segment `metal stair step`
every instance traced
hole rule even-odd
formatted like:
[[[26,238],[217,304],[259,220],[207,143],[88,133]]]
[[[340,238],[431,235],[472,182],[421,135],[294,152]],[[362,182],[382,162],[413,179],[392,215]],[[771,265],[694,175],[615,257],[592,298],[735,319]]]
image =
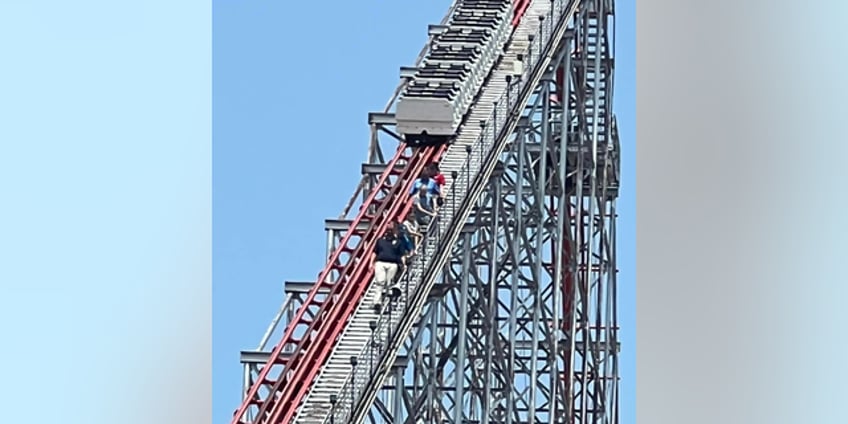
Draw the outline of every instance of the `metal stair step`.
[[[377,293],[377,288],[371,285],[336,343],[329,359],[319,373],[313,387],[299,407],[296,423],[320,424],[327,415],[329,394],[338,394],[349,377],[351,366],[349,360],[350,356],[360,354],[372,336],[368,322],[377,319],[377,314],[363,312],[370,309],[370,302]],[[468,162],[465,145],[474,145],[482,131],[477,122],[489,118],[494,108],[493,101],[501,97],[506,88],[504,76],[512,73],[512,61],[521,50],[512,43],[505,54],[506,60],[495,69],[494,75],[479,94],[477,103],[471,106],[467,115],[468,123],[460,131],[455,143],[450,146],[440,162],[441,171],[448,179],[444,193],[449,194],[453,188],[460,200],[468,188],[464,178],[450,179],[451,171],[459,171]],[[449,30],[458,27],[470,27],[488,30],[491,37],[502,22],[506,21],[504,14],[493,11],[509,6],[505,0],[466,0],[449,25]],[[493,55],[486,56],[486,51],[479,48],[466,48],[454,46],[436,45],[431,52],[429,59],[433,65],[440,60],[449,63],[468,63],[470,72],[476,65],[484,68],[490,64],[472,63],[476,60],[494,61]],[[419,280],[424,271],[418,262],[408,267],[406,273],[414,278],[410,285],[410,290],[427,283]],[[539,23],[534,20],[524,20],[516,33],[519,39],[535,31]],[[444,83],[448,80],[462,80],[461,74],[444,71],[441,75],[432,67],[432,77]],[[532,1],[528,14],[542,14],[550,6],[547,1]],[[424,246],[425,259],[434,256],[437,245],[435,239],[428,239]],[[433,93],[444,96],[451,95],[432,89],[428,83],[419,93]],[[405,297],[399,300],[399,305],[406,305],[408,301]],[[473,163],[479,163],[480,157],[472,154]],[[453,215],[445,211],[443,217],[451,220]],[[435,88],[448,89],[445,84],[436,84]],[[392,315],[392,322],[398,322],[400,316]],[[493,12],[484,12],[478,9],[492,10]],[[412,87],[422,88],[413,82]]]

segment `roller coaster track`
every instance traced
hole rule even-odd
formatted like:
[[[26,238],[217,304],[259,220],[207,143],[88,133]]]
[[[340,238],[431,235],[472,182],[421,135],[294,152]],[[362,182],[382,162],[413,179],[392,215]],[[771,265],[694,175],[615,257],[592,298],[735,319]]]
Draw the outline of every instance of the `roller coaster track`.
[[[401,346],[421,312],[428,293],[448,259],[450,247],[457,242],[461,230],[494,170],[497,160],[518,123],[520,113],[547,70],[571,19],[579,6],[580,0],[533,0],[517,2],[514,32],[470,108],[454,142],[449,145],[413,149],[401,144],[361,206],[300,307],[289,316],[284,335],[272,351],[234,416],[232,424],[265,423],[361,423]],[[373,272],[368,259],[376,242],[390,224],[409,213],[412,205],[407,193],[426,164],[439,159],[442,172],[451,176],[445,189],[446,201],[437,220],[430,227],[420,253],[402,277],[407,284],[403,293],[387,314],[377,314],[367,300],[376,296],[378,288],[371,283]],[[272,328],[259,347],[264,347]],[[455,2],[442,24],[456,7]],[[394,96],[403,91],[400,85]],[[390,100],[386,112],[393,106]]]
[[[398,314],[382,317],[374,330],[372,340],[376,339],[385,347],[383,352],[374,352],[368,348],[363,349],[356,362],[360,365],[352,372],[337,399],[354,399],[352,411],[343,400],[332,409],[335,422],[361,423],[379,388],[387,377],[401,345],[408,337],[413,325],[420,315],[430,289],[448,259],[451,248],[458,240],[461,231],[473,208],[473,204],[483,191],[495,168],[497,160],[518,123],[521,109],[526,105],[557,49],[557,43],[549,41],[562,39],[568,21],[576,10],[577,2],[553,2],[538,0],[530,3],[528,8],[529,16],[544,16],[558,20],[555,26],[541,25],[539,20],[527,19],[515,32],[513,43],[493,74],[494,80],[489,82],[484,89],[480,104],[498,106],[485,108],[489,113],[487,122],[496,127],[494,132],[462,132],[458,140],[446,153],[446,157],[460,156],[459,150],[470,146],[472,154],[462,152],[468,158],[456,175],[470,177],[455,179],[447,189],[446,205],[457,203],[456,209],[445,208],[439,219],[439,225],[428,234],[428,240],[438,242],[423,257],[425,264],[411,269],[412,275],[408,287],[412,294],[401,297]],[[525,75],[507,89],[507,84],[496,84],[497,78],[505,79],[512,67],[511,59],[520,55],[530,60]],[[521,37],[525,38],[531,34],[541,34],[543,39],[531,44],[515,43]],[[498,112],[507,118],[497,123]],[[467,143],[469,133],[478,137]],[[487,95],[489,91],[495,91],[502,96]],[[375,356],[380,359],[369,364],[368,360]],[[417,271],[424,271],[418,281]],[[488,103],[483,101],[493,99],[498,101]],[[324,420],[325,424],[331,421],[329,417]],[[471,118],[469,122],[479,122]]]

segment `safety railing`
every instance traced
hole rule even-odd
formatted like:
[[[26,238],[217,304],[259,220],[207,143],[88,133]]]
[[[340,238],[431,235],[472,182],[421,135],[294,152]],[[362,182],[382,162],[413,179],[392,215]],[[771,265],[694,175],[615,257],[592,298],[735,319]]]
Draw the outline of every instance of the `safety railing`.
[[[530,36],[530,43],[520,59],[527,65],[520,76],[507,77],[507,90],[496,103],[493,111],[488,120],[479,123],[483,132],[474,144],[466,147],[467,156],[460,170],[452,173],[450,187],[446,190],[445,201],[437,216],[429,226],[423,240],[419,243],[422,250],[409,268],[404,271],[402,278],[405,288],[393,307],[370,324],[372,333],[367,344],[359,354],[350,358],[351,372],[339,393],[330,396],[331,410],[323,424],[349,424],[363,396],[368,395],[367,389],[375,383],[374,378],[392,365],[386,361],[392,352],[387,347],[393,345],[396,340],[399,325],[405,316],[414,312],[410,300],[421,298],[425,289],[422,278],[433,265],[438,251],[449,246],[442,246],[442,241],[453,232],[458,232],[465,223],[453,222],[458,213],[472,206],[474,199],[466,199],[467,192],[485,164],[493,164],[496,160],[498,141],[504,142],[509,135],[507,131],[515,126],[507,125],[520,117],[524,101],[535,87],[537,78],[544,70],[539,68],[546,64],[542,59],[553,55],[553,50],[558,43],[551,40],[554,34],[561,33],[576,5],[581,0],[550,0],[551,8],[548,14],[538,17],[540,24],[538,31]]]

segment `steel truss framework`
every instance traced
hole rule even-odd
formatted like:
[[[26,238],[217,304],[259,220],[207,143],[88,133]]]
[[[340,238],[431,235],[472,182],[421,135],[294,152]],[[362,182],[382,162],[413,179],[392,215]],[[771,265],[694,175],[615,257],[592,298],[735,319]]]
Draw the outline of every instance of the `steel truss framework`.
[[[401,174],[405,173],[410,160],[418,152],[408,147],[393,153],[394,157],[384,155],[386,151],[398,150],[396,145],[404,139],[394,130],[395,124],[393,114],[388,112],[370,113],[368,119],[371,130],[371,138],[367,160],[361,167],[362,177],[355,192],[337,218],[325,219],[325,227],[327,242],[326,259],[332,260],[334,253],[355,242],[344,240],[349,232],[354,239],[358,239],[371,223],[367,221],[356,222],[355,216],[365,207],[367,216],[377,216],[383,199],[390,199]],[[285,301],[269,326],[255,350],[246,350],[241,352],[241,361],[243,368],[243,398],[247,397],[252,386],[257,382],[272,353],[273,345],[268,343],[276,337],[280,337],[287,327],[296,321],[296,315],[302,308],[305,317],[311,321],[317,318],[317,311],[306,307],[309,294],[315,285],[315,281],[286,281],[284,285]],[[297,349],[292,345],[285,345],[281,352],[281,360],[286,361]],[[351,255],[342,252],[335,263],[340,268]],[[339,278],[339,270],[335,269],[326,276],[330,282]],[[248,410],[246,416],[250,421],[258,418],[253,410]],[[319,297],[326,298],[330,289],[322,289],[317,292]],[[392,170],[386,179],[382,178],[387,169]],[[273,372],[272,377],[277,378],[283,371]],[[392,106],[391,102],[386,106],[387,111]],[[303,331],[294,333],[301,337]],[[373,196],[372,202],[367,200]]]
[[[619,146],[612,106],[613,59],[611,55],[613,0],[583,0],[562,41],[555,62],[529,102],[494,175],[479,200],[410,337],[404,343],[390,375],[369,410],[367,421],[374,423],[618,423],[618,386],[615,242],[615,207],[619,178]],[[372,135],[367,162],[362,165],[363,178],[356,193],[337,219],[327,220],[328,256],[337,248],[352,221],[349,217],[373,190],[382,190],[378,182],[387,165],[382,152],[402,139],[394,130],[390,103],[385,112],[368,115]],[[242,352],[246,393],[269,356],[262,352],[280,320],[290,322],[314,282],[286,282],[287,300],[256,351]]]
[[[615,209],[619,178],[619,147],[611,100],[612,61],[605,29],[612,18],[611,6],[600,12],[599,2],[581,10],[563,44],[557,68],[551,71],[533,96],[495,174],[480,199],[413,332],[404,345],[392,373],[368,413],[371,423],[618,423],[618,329],[616,308]],[[552,97],[569,99],[567,111]],[[561,68],[566,76],[558,85],[554,78]],[[562,149],[563,128],[567,147]]]

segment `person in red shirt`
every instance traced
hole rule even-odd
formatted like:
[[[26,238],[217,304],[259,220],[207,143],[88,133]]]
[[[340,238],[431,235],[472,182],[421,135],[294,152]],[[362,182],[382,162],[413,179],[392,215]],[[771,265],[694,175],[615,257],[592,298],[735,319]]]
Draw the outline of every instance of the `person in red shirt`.
[[[436,183],[442,186],[447,182],[443,174],[440,173],[439,166],[438,162],[433,162],[428,165],[428,167],[431,172]]]
[[[444,195],[442,189],[446,182],[445,176],[440,172],[438,162],[432,162],[425,168],[432,177],[435,182],[439,188],[439,194],[436,200],[438,206],[441,207],[444,203]]]

